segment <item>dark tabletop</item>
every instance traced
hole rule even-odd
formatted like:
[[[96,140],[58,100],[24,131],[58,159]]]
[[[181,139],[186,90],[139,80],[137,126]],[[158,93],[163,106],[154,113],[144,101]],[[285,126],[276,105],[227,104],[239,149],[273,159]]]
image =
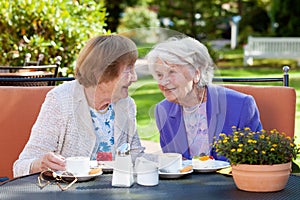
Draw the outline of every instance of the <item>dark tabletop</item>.
[[[40,189],[37,184],[37,175],[32,175],[13,180],[1,185],[0,188],[0,199],[7,199],[11,200],[18,199],[36,199],[43,200],[70,199],[74,200],[79,199],[148,199],[157,199],[174,200],[178,199],[182,200],[195,199],[205,199],[212,200],[216,199],[220,200],[235,199],[251,200],[264,199],[274,200],[279,199],[283,200],[300,199],[300,176],[291,175],[285,189],[279,192],[265,193],[246,192],[237,189],[231,176],[225,176],[220,174],[210,173],[193,173],[177,179],[159,179],[159,185],[149,187],[138,185],[136,182],[131,188],[119,188],[111,186],[112,174],[103,174],[91,180],[84,182],[78,182],[66,191],[61,191],[56,184],[49,185],[43,189]]]

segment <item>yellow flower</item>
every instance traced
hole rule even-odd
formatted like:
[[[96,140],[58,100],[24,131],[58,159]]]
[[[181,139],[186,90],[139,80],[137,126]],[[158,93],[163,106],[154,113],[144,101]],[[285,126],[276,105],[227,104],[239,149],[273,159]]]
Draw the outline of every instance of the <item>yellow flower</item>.
[[[231,149],[231,152],[235,152],[237,150],[235,149]]]
[[[265,138],[265,135],[260,135],[260,138],[263,139]]]
[[[238,148],[237,151],[238,152],[242,152],[242,148]]]
[[[237,146],[242,147],[243,147],[243,144],[240,144]]]
[[[262,154],[266,154],[266,152],[264,151],[262,151]]]
[[[222,133],[218,136],[223,137],[227,136],[225,135],[227,134]]]
[[[286,135],[285,132],[282,132],[282,134],[285,138]],[[288,135],[288,137],[289,137],[289,136]]]
[[[277,144],[272,144],[272,147],[277,147]]]
[[[227,143],[228,141],[229,140],[225,139],[224,138],[223,143]]]
[[[253,150],[255,151],[253,152],[257,154],[259,152],[257,150]]]
[[[273,148],[271,148],[270,151],[275,151],[275,149]]]

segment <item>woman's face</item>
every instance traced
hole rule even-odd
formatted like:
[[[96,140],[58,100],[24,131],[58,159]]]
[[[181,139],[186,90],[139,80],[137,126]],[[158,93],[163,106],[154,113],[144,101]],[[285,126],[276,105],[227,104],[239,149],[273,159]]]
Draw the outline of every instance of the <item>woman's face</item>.
[[[155,74],[157,78],[158,82],[158,85],[163,94],[168,101],[176,103],[180,103],[186,99],[191,92],[193,92],[193,87],[195,75],[195,70],[192,70],[188,65],[186,66],[176,64],[164,63],[160,60],[159,59],[156,63],[155,68]]]
[[[126,98],[128,95],[128,88],[132,83],[137,81],[137,75],[134,68],[134,63],[131,63],[125,62],[120,64],[120,70],[121,70],[119,75],[116,79],[111,82],[112,83],[111,88],[113,88],[112,93],[112,101],[115,102],[123,98]]]

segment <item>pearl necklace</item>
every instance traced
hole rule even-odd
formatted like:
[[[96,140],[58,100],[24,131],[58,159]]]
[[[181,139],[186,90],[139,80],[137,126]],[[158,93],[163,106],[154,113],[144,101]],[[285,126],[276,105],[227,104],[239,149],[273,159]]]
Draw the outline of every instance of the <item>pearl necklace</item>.
[[[206,90],[204,86],[204,89],[202,93],[201,99],[198,107],[198,104],[193,110],[189,110],[185,107],[183,107],[184,112],[188,113],[192,113],[196,111],[201,105],[204,99],[205,94]]]

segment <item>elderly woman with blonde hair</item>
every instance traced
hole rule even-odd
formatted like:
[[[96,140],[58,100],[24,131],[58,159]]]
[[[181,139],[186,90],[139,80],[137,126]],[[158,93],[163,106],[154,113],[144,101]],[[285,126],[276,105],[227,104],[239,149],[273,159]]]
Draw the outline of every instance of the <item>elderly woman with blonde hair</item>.
[[[65,170],[65,157],[80,156],[90,157],[91,160],[113,160],[117,148],[125,143],[129,143],[131,147],[131,153],[134,159],[144,151],[144,147],[142,147],[137,133],[136,124],[136,106],[132,98],[128,96],[128,88],[132,82],[137,81],[137,76],[135,72],[134,65],[138,55],[136,46],[132,40],[120,35],[109,35],[105,36],[100,36],[90,39],[80,53],[76,62],[76,73],[75,80],[70,82],[64,83],[51,90],[47,95],[35,124],[33,126],[29,140],[14,165],[13,169],[15,177],[38,172],[49,169],[56,170]]]
[[[174,152],[182,154],[184,159],[191,159],[195,156],[207,155],[214,156],[215,159],[226,159],[224,158],[218,158],[211,146],[215,138],[221,133],[230,134],[232,130],[232,126],[239,128],[249,127],[254,131],[261,130],[262,126],[260,121],[259,112],[253,97],[218,85],[212,84],[215,66],[207,48],[201,42],[189,37],[183,38],[171,38],[165,42],[156,45],[147,55],[148,59],[149,68],[152,74],[157,81],[160,89],[165,97],[165,99],[157,104],[155,111],[156,122],[160,135],[160,144],[163,152]]]

